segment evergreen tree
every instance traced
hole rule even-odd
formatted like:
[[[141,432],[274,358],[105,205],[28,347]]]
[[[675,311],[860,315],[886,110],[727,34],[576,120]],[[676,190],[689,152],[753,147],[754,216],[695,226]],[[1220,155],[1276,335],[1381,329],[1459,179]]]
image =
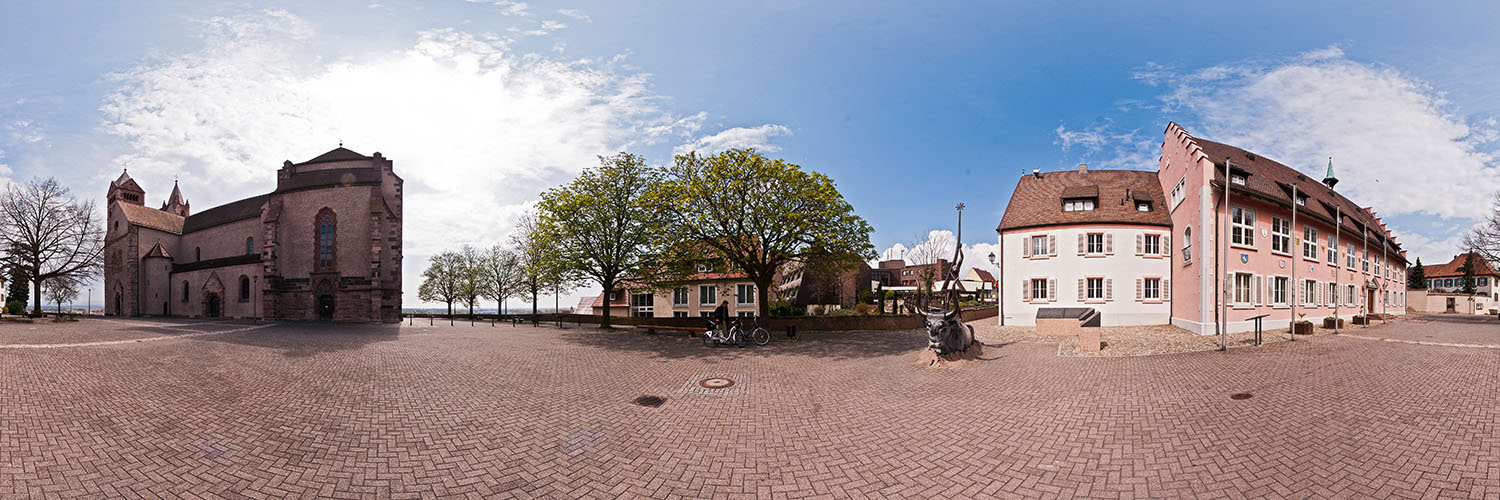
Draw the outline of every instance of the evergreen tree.
[[[1461,269],[1463,272],[1461,284],[1461,291],[1466,294],[1475,294],[1474,279],[1474,261],[1475,255],[1472,251],[1466,254],[1465,262]]]
[[[30,278],[24,268],[18,266],[11,268],[7,294],[7,301],[6,306],[10,308],[12,314],[25,314],[25,310],[28,296],[30,293]]]
[[[1408,269],[1408,288],[1413,289],[1426,289],[1427,287],[1424,269],[1419,256],[1414,266]]]

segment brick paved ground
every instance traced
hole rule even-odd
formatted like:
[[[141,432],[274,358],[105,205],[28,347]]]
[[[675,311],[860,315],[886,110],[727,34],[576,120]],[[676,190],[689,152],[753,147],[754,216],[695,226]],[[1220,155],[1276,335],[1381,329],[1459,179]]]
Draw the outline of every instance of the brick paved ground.
[[[686,338],[572,329],[281,325],[256,330],[91,347],[35,349],[0,348],[0,498],[108,497],[555,498],[677,497],[774,498],[852,497],[1275,498],[1496,498],[1500,485],[1500,350],[1389,343],[1333,336],[1231,351],[1116,359],[1057,357],[1055,346],[1023,343],[988,346],[984,360],[941,371],[915,365],[922,338],[914,332],[826,335],[750,349],[710,349]],[[131,325],[91,321],[59,333],[85,341]],[[1421,327],[1426,334],[1479,335],[1494,324],[1432,323]],[[698,378],[728,376],[738,383],[718,394],[696,386]],[[629,403],[643,393],[668,398],[659,409]],[[1362,333],[1393,334],[1410,323],[1371,327]],[[1254,396],[1241,402],[1227,397],[1242,391]]]

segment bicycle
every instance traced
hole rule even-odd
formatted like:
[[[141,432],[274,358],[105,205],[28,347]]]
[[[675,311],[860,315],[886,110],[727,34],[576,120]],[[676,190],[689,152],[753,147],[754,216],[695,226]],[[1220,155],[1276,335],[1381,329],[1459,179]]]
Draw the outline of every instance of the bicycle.
[[[716,321],[709,321],[707,329],[704,333],[704,342],[706,346],[713,347],[719,344],[734,344],[741,348],[747,345],[745,336],[738,326],[738,321],[733,322],[727,332],[721,332]]]
[[[749,339],[754,342],[757,346],[764,346],[769,342],[770,336],[769,331],[759,326],[758,317],[751,317],[753,328],[748,335]],[[743,335],[743,329],[740,328],[741,324],[741,320],[736,320],[732,328],[740,331]]]

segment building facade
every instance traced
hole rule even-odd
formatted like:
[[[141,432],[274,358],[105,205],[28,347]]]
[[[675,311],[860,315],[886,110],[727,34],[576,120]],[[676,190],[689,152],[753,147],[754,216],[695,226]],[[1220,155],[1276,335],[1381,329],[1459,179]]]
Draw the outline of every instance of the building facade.
[[[1405,313],[1406,255],[1372,208],[1360,207],[1337,192],[1331,164],[1322,183],[1254,152],[1192,136],[1175,123],[1168,124],[1157,172],[1115,171],[1038,172],[1021,178],[1000,226],[1002,300],[1001,324],[1032,325],[1040,307],[1089,307],[1099,312],[1105,325],[1171,324],[1199,334],[1251,330],[1259,316],[1265,328],[1286,328],[1295,320],[1319,321],[1324,317]]]
[[[1171,225],[1153,172],[1110,170],[1091,170],[1082,165],[1075,171],[1035,173],[1021,177],[997,232],[1000,240],[1001,324],[1034,326],[1038,308],[1091,308],[1100,313],[1102,325],[1166,324],[1169,320],[1171,296]]]
[[[1496,280],[1500,280],[1500,275],[1490,263],[1477,253],[1471,252],[1455,256],[1449,263],[1422,266],[1427,290],[1431,293],[1461,293],[1463,288],[1464,265],[1472,255],[1474,266],[1472,275],[1475,294],[1487,296],[1492,300],[1500,301],[1500,287],[1497,287]]]
[[[1167,126],[1157,173],[1171,213],[1173,240],[1179,242],[1172,257],[1172,324],[1200,334],[1214,334],[1221,326],[1231,333],[1253,329],[1252,318],[1263,315],[1264,328],[1287,328],[1293,320],[1319,321],[1330,316],[1348,317],[1361,314],[1405,314],[1405,253],[1372,208],[1360,207],[1337,192],[1331,163],[1322,183],[1268,158],[1243,149],[1191,136],[1175,122]],[[1229,186],[1229,200],[1226,206],[1224,187]]]
[[[402,180],[393,172],[393,163],[378,153],[367,157],[341,147],[300,164],[285,162],[278,172],[274,191],[195,213],[177,185],[159,210],[145,206],[146,191],[125,172],[110,184],[107,194],[107,227],[105,251],[106,315],[124,316],[224,317],[287,320],[326,320],[360,322],[399,322],[401,308],[402,214]]]

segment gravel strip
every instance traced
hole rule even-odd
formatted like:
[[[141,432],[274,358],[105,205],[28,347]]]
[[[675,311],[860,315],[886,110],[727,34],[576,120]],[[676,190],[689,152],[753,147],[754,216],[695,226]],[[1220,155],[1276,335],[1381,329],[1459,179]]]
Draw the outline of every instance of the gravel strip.
[[[1043,336],[1036,334],[1035,327],[986,325],[974,325],[976,337],[986,344],[1002,344],[1015,342],[1057,344],[1059,356],[1088,357],[1123,357],[1146,356],[1216,350],[1221,346],[1218,335],[1196,335],[1183,329],[1168,325],[1099,327],[1104,349],[1096,353],[1085,353],[1080,351],[1078,339],[1074,337]],[[1254,347],[1252,332],[1229,334],[1227,343],[1230,348]],[[1262,345],[1289,341],[1287,329],[1265,330],[1262,335]],[[1334,330],[1315,327],[1313,336],[1332,334]],[[1302,334],[1298,339],[1310,337]]]

